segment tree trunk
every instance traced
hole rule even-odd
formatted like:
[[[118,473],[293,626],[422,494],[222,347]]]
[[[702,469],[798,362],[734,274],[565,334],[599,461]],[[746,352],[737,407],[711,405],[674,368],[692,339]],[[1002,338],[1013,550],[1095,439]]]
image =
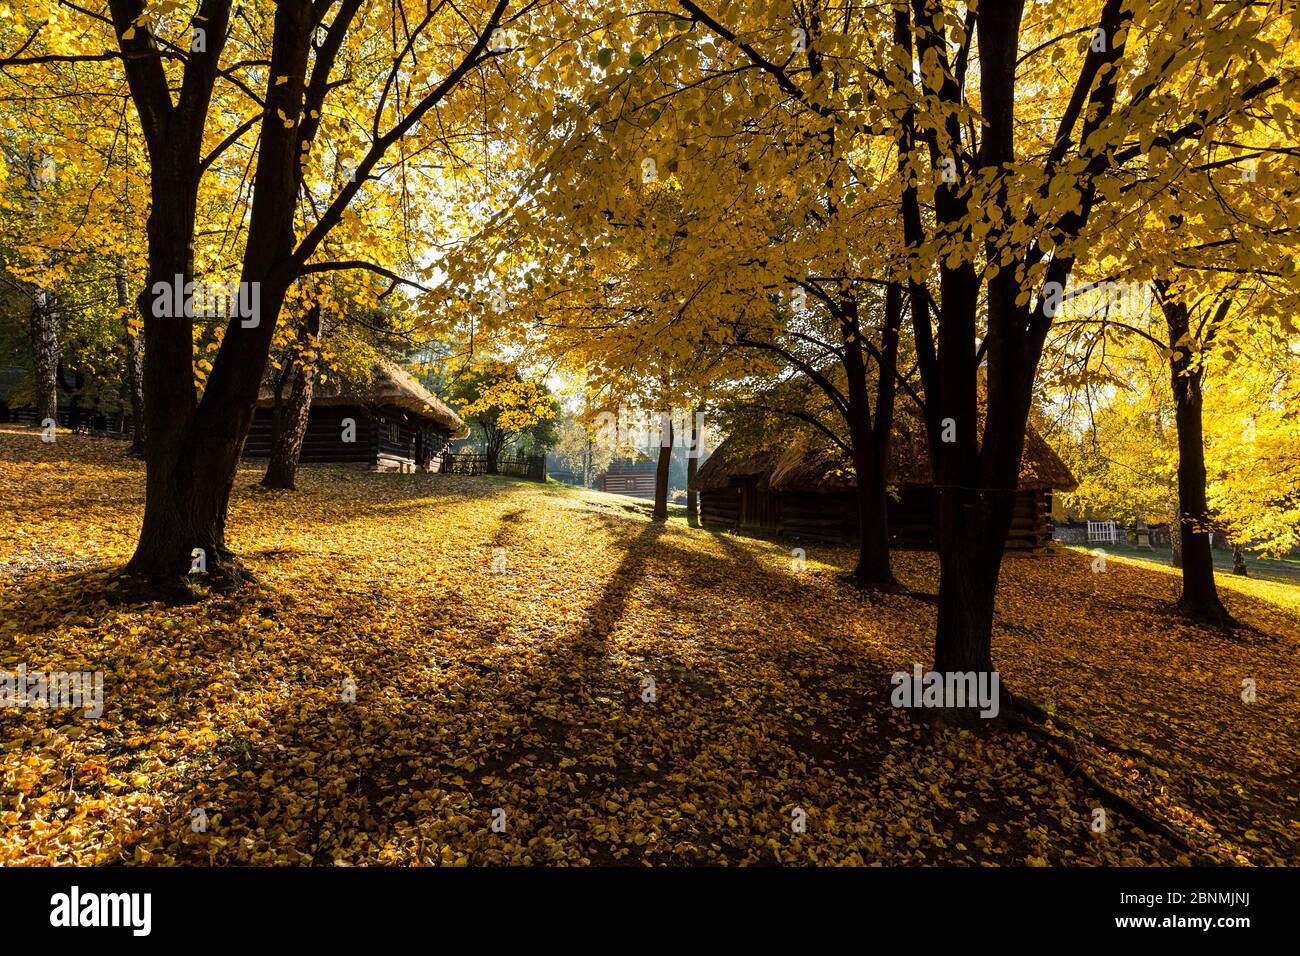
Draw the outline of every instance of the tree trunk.
[[[860,585],[881,585],[890,587],[896,584],[891,565],[887,516],[888,494],[885,473],[885,463],[874,456],[857,464],[857,495],[859,515],[859,552],[853,579]]]
[[[183,108],[175,108],[158,76],[144,60],[126,56],[123,61],[132,97],[144,128],[150,163],[150,207],[146,224],[147,273],[136,303],[144,322],[144,377],[146,452],[146,490],[144,514],[137,547],[125,571],[154,588],[171,588],[186,578],[200,553],[209,572],[222,570],[231,557],[224,544],[227,504],[239,451],[251,412],[219,400],[230,363],[257,362],[257,346],[238,334],[227,335],[208,380],[204,403],[223,405],[216,413],[199,417],[193,366],[193,317],[171,308],[193,278],[193,249],[205,119],[212,92],[211,76],[225,40],[229,8],[220,4],[208,26],[209,54],[197,60]],[[244,262],[271,260],[263,240],[250,229]],[[114,25],[121,37],[134,22],[128,5],[111,3]],[[260,175],[269,158],[259,154],[257,193],[280,184],[276,177]],[[133,52],[140,39],[122,42],[124,52]],[[280,201],[293,205],[292,189]],[[280,302],[277,297],[270,315],[277,316]],[[254,219],[265,218],[266,213],[254,208]]]
[[[922,281],[909,279],[912,328],[922,382],[936,503],[935,526],[940,563],[940,586],[935,644],[936,670],[993,674],[991,648],[996,589],[1015,499],[1035,377],[1056,309],[1041,290],[1065,286],[1073,266],[1073,256],[1059,251],[1085,230],[1096,196],[1096,178],[1082,177],[1074,209],[1045,225],[1056,239],[1055,254],[1008,234],[1022,198],[1013,194],[1002,171],[1015,167],[1017,79],[1024,0],[979,4],[975,14],[980,108],[983,130],[976,155],[958,156],[949,176],[935,184],[933,203],[923,208],[917,189],[906,184],[934,139],[919,119],[933,110],[924,100],[900,114],[899,156],[903,237],[910,253],[924,259],[931,232],[979,243],[973,224],[992,214],[983,240],[987,262],[1000,262],[1000,269],[986,278],[976,271],[973,255],[952,256],[937,263],[939,296],[931,296]],[[934,4],[895,4],[895,40],[907,58],[937,66],[922,70],[922,95],[944,105],[943,139],[950,144],[963,141],[959,108],[971,90],[953,66],[943,24],[933,16]],[[1077,88],[1082,121],[1077,142],[1086,143],[1107,121],[1113,107],[1124,49],[1121,29],[1125,16],[1122,0],[1105,0],[1098,23],[1110,41],[1104,50],[1090,51],[1087,69],[1097,73]],[[1109,153],[1081,148],[1078,153],[1094,177],[1108,169]],[[1070,152],[1070,136],[1061,136],[1043,165],[1050,175]],[[981,425],[979,375],[982,355],[988,358],[986,412]],[[980,195],[971,184],[990,182],[989,193]],[[986,316],[985,335],[978,339],[980,314]],[[1028,278],[1042,265],[1042,278]]]
[[[268,88],[253,179],[254,184],[239,282],[245,311],[230,318],[200,401],[193,381],[193,317],[155,309],[154,294],[170,289],[174,302],[184,294],[175,284],[193,281],[193,244],[206,122],[231,10],[230,4],[214,4],[207,22],[208,50],[190,56],[179,98],[174,100],[155,58],[144,55],[152,38],[132,34],[135,12],[130,4],[114,0],[108,4],[124,55],[123,68],[145,135],[150,161],[150,210],[147,224],[148,272],[138,303],[145,320],[144,388],[148,453],[145,508],[138,545],[126,571],[158,587],[174,585],[191,572],[192,555],[201,551],[209,573],[232,582],[244,577],[224,541],[228,504],[277,322],[288,289],[329,224],[322,219],[302,249],[293,230],[301,177],[303,147],[318,118],[308,112],[301,123],[273,118],[300,115],[318,9],[303,2],[276,5],[268,74],[279,79]]]
[[[690,427],[690,445],[688,449],[687,474],[686,511],[689,525],[698,527],[699,521],[699,510],[698,493],[693,489],[699,464],[699,445],[701,437],[698,425],[698,417],[693,414]]]
[[[939,672],[992,673],[991,646],[996,593],[1016,492],[1031,399],[1026,367],[1025,343],[1009,336],[989,342],[990,367],[984,401],[987,411],[981,440],[980,415],[980,369],[974,341],[979,287],[974,271],[963,263],[941,280],[941,350],[945,337],[956,340],[940,388],[927,388],[927,402],[936,390],[942,401],[936,406],[927,404],[929,441],[935,479],[935,526],[940,565],[940,575],[934,667]],[[1014,314],[1009,292],[994,279],[990,284],[990,312],[997,306],[1004,310],[989,323]]]
[[[284,391],[289,382],[289,378],[296,368],[295,362],[287,360],[280,369],[275,377],[271,409],[271,433],[270,444],[273,449],[281,442],[282,423],[284,419],[285,400]]]
[[[1177,473],[1183,588],[1177,603],[1178,610],[1187,618],[1221,627],[1231,625],[1232,619],[1221,602],[1215,584],[1207,502],[1202,413],[1202,371],[1193,365],[1190,349],[1184,345],[1172,349],[1170,362],[1171,381],[1175,404],[1175,419],[1179,457]],[[1162,303],[1172,343],[1185,343],[1188,339],[1188,310],[1182,302],[1174,300]]]
[[[200,548],[208,568],[214,567],[224,552],[225,507],[218,502],[224,485],[220,476],[194,468],[191,424],[197,402],[192,365],[192,321],[184,315],[154,316],[156,296],[164,290],[192,280],[192,241],[195,218],[197,180],[174,173],[169,183],[165,166],[153,156],[152,203],[147,221],[148,265],[146,281],[138,296],[138,309],[145,318],[143,377],[146,443],[146,500],[140,537],[127,571],[159,583],[182,578],[190,571],[193,551]]]
[[[38,284],[33,289],[28,332],[32,350],[34,402],[37,424],[44,429],[46,421],[57,422],[58,402],[58,365],[59,361],[57,301],[53,291]],[[33,151],[26,155],[26,176],[31,195],[29,208],[32,218],[39,222],[41,215],[40,193],[44,185],[50,181],[45,161],[51,159],[48,155]],[[41,261],[42,268],[48,263]]]
[[[182,316],[163,317],[152,315],[155,289],[169,289],[193,279],[191,244],[197,194],[181,182],[170,186],[155,164],[152,204],[147,229],[149,244],[149,275],[137,303],[146,316],[144,370],[147,453],[146,501],[139,542],[126,571],[159,586],[173,585],[187,576],[200,552],[209,575],[235,582],[243,576],[224,540],[229,501],[276,321],[291,278],[283,273],[259,281],[258,325],[244,327],[234,318],[227,327],[225,341],[207,381],[202,403],[197,401],[192,364],[192,321]],[[248,261],[263,263],[255,252]]]
[[[663,426],[664,432],[661,436],[661,444],[657,466],[655,484],[655,494],[653,514],[653,519],[657,521],[666,521],[668,517],[668,510],[667,506],[669,478],[672,452],[673,432],[671,418],[666,418]]]
[[[848,389],[848,423],[855,467],[859,526],[859,553],[853,580],[860,586],[894,588],[898,584],[892,570],[889,541],[887,472],[893,426],[897,346],[902,312],[902,289],[892,283],[887,287],[881,349],[877,357],[876,406],[872,415],[867,385],[867,368],[861,343],[862,337],[856,298],[845,303],[845,342],[842,355]]]
[[[588,436],[583,456],[583,487],[587,489],[591,489],[593,457],[593,450],[594,442],[592,438]]]
[[[39,288],[34,293],[29,330],[33,359],[35,411],[38,424],[43,426],[47,420],[57,421],[58,401],[57,385],[59,352],[58,343],[58,315],[55,297],[50,291]]]
[[[1178,519],[1178,510],[1176,502],[1170,515],[1169,528],[1171,551],[1171,566],[1181,569],[1183,561],[1182,554],[1182,540],[1180,523]]]
[[[878,457],[869,413],[867,409],[865,381],[854,382],[855,375],[849,377],[848,415],[849,435],[856,476],[855,485],[858,516],[859,550],[857,564],[853,573],[853,581],[860,586],[893,586],[897,583],[891,570],[887,513],[886,462]],[[860,367],[857,372],[866,374]]]
[[[1234,540],[1232,544],[1233,562],[1233,574],[1239,576],[1248,576],[1248,571],[1246,563],[1244,547],[1242,544]]]
[[[131,456],[144,457],[146,440],[143,387],[143,358],[139,336],[131,330],[129,312],[130,304],[125,256],[119,259],[116,281],[118,307],[123,311],[122,319],[125,337],[125,382],[131,407],[132,425]]]
[[[1031,312],[1022,298],[1023,280],[1007,266],[986,281],[987,331],[984,340],[988,362],[984,425],[980,426],[980,350],[977,339],[981,279],[968,257],[954,265],[941,267],[937,350],[933,352],[928,311],[914,300],[913,329],[926,355],[922,365],[936,504],[936,535],[941,564],[935,649],[935,670],[993,675],[991,645],[997,585],[1015,500],[1036,367],[1051,320],[1043,315],[1041,303]],[[1007,2],[979,7],[976,33],[981,68],[980,91],[985,127],[976,164],[979,170],[1000,169],[1015,162],[1015,80],[1022,2]],[[938,187],[934,204],[940,222],[965,231],[969,197],[958,181]],[[943,37],[929,29],[920,34],[922,59],[940,52]],[[945,76],[937,80],[944,101],[960,101],[958,85]],[[990,201],[996,209],[1012,207],[1004,179]],[[1049,272],[1063,282],[1068,276],[1069,260],[1057,259]],[[998,256],[998,228],[985,240],[989,256]],[[1090,200],[1083,198],[1084,221]],[[955,118],[948,128],[957,133]]]
[[[291,374],[289,395],[279,413],[267,469],[261,483],[264,487],[295,490],[296,473],[309,418],[315,377],[318,369],[321,323],[321,310],[319,305],[313,305],[308,311],[299,335],[298,359]],[[313,356],[308,360],[302,359],[305,352]]]
[[[940,575],[934,669],[940,672],[993,672],[991,656],[992,626],[996,591],[1004,543],[983,529],[984,522],[973,516],[970,523],[947,535],[940,551]],[[962,491],[951,496],[961,501],[957,507],[964,511],[980,507],[973,494]]]

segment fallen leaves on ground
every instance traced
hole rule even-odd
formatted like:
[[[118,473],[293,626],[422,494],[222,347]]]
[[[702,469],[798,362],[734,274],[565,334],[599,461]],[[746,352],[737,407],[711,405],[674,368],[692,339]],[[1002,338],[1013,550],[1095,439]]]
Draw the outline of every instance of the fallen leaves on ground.
[[[1170,615],[1176,575],[1119,559],[1094,575],[1087,555],[1061,551],[1005,562],[994,649],[1004,682],[1062,720],[1054,729],[1080,765],[1056,762],[1043,739],[1007,724],[979,732],[922,723],[889,706],[889,674],[930,660],[937,564],[931,553],[899,552],[897,570],[912,594],[861,595],[841,580],[850,552],[811,546],[802,571],[787,545],[650,522],[628,498],[506,479],[374,474],[340,468],[303,468],[299,493],[263,492],[252,469],[237,478],[228,541],[256,576],[256,584],[180,606],[115,600],[111,573],[130,556],[142,506],[142,468],[115,442],[67,435],[45,446],[33,430],[0,429],[0,670],[104,670],[105,714],[97,721],[70,710],[0,710],[0,863],[435,864],[551,863],[1111,864],[1300,862],[1294,737],[1300,696],[1295,666],[1300,592],[1286,584],[1222,579],[1228,605],[1250,628],[1226,636],[1185,626]],[[1094,782],[1142,808],[1178,838],[1110,812],[1106,833],[1093,833],[1094,809],[1108,804]],[[1241,700],[1242,679],[1257,681],[1256,702]]]

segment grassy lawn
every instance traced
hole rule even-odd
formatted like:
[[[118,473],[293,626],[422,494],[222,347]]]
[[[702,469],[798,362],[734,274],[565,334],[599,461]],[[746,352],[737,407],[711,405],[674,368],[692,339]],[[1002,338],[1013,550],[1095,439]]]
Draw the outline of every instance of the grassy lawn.
[[[1277,559],[1259,557],[1246,553],[1247,576],[1300,586],[1300,558],[1288,555]],[[1169,568],[1172,554],[1170,547],[1156,547],[1151,550],[1143,551],[1127,544],[1108,545],[1099,545],[1108,553]],[[1225,575],[1233,576],[1233,556],[1230,550],[1214,549],[1213,555],[1216,571],[1222,571]],[[1092,546],[1065,545],[1069,549],[1091,553]],[[1216,573],[1216,579],[1223,576]]]
[[[0,428],[0,670],[103,670],[106,712],[97,722],[70,710],[6,710],[0,756],[0,863],[435,864],[564,863],[690,863],[1021,864],[1300,863],[1295,729],[1300,721],[1300,589],[1255,578],[1222,578],[1225,603],[1249,628],[1229,635],[1191,629],[1169,613],[1179,582],[1172,569],[1121,556],[1094,575],[1088,554],[1066,549],[1005,562],[993,651],[1005,684],[1063,719],[1054,744],[1004,721],[979,732],[923,724],[889,705],[890,673],[930,661],[937,568],[933,554],[900,552],[896,564],[910,594],[860,595],[841,581],[850,552],[810,546],[801,571],[785,545],[646,520],[641,501],[512,479],[364,473],[340,468],[304,468],[299,493],[263,492],[252,469],[237,476],[228,541],[254,572],[256,584],[180,606],[116,600],[110,575],[131,554],[143,504],[142,468],[115,443],[71,435],[45,446],[31,430]],[[1091,830],[1096,807],[1109,807],[1106,833]],[[1241,701],[1244,678],[1257,681],[1257,701]]]

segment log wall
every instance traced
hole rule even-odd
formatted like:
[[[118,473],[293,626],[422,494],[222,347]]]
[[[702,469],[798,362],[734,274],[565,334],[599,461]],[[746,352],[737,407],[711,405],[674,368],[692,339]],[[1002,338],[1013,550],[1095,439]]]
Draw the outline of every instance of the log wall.
[[[656,473],[652,471],[632,471],[628,472],[607,472],[601,479],[601,490],[610,493],[653,499],[655,495],[655,485]]]
[[[858,539],[858,512],[855,494],[843,491],[816,493],[766,493],[753,488],[731,488],[700,492],[701,523],[706,527],[777,534],[830,543],[852,543]],[[935,545],[933,518],[933,489],[926,487],[904,489],[888,503],[891,547],[933,549]],[[1046,489],[1022,489],[1017,496],[1007,546],[1008,551],[1033,551],[1046,545],[1052,538],[1050,491]]]
[[[313,406],[310,410],[300,458],[301,463],[324,463],[363,464],[375,469],[410,471],[416,468],[416,434],[423,430],[431,453],[435,457],[445,449],[449,435],[427,421],[401,409],[329,404]],[[258,407],[255,412],[242,456],[249,459],[267,459],[270,455],[274,412],[269,408]],[[356,421],[355,442],[343,441],[344,419]]]
[[[738,490],[733,487],[716,491],[701,492],[699,496],[700,518],[702,525],[723,530],[736,528],[739,524],[740,510],[740,499]]]

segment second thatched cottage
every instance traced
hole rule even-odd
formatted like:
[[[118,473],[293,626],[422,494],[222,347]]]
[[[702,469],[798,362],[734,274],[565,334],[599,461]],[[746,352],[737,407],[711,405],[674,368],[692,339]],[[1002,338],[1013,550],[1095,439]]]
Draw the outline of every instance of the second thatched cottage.
[[[795,438],[777,451],[745,451],[728,439],[701,466],[691,488],[699,493],[701,521],[705,526],[834,542],[850,542],[858,537],[858,510],[852,469],[836,455],[797,433]],[[892,546],[928,549],[935,547],[933,482],[923,432],[904,423],[893,435],[888,475],[892,491],[887,511]],[[1052,539],[1052,497],[1055,491],[1072,491],[1078,484],[1066,465],[1031,425],[1027,432],[1008,550],[1037,550]]]

